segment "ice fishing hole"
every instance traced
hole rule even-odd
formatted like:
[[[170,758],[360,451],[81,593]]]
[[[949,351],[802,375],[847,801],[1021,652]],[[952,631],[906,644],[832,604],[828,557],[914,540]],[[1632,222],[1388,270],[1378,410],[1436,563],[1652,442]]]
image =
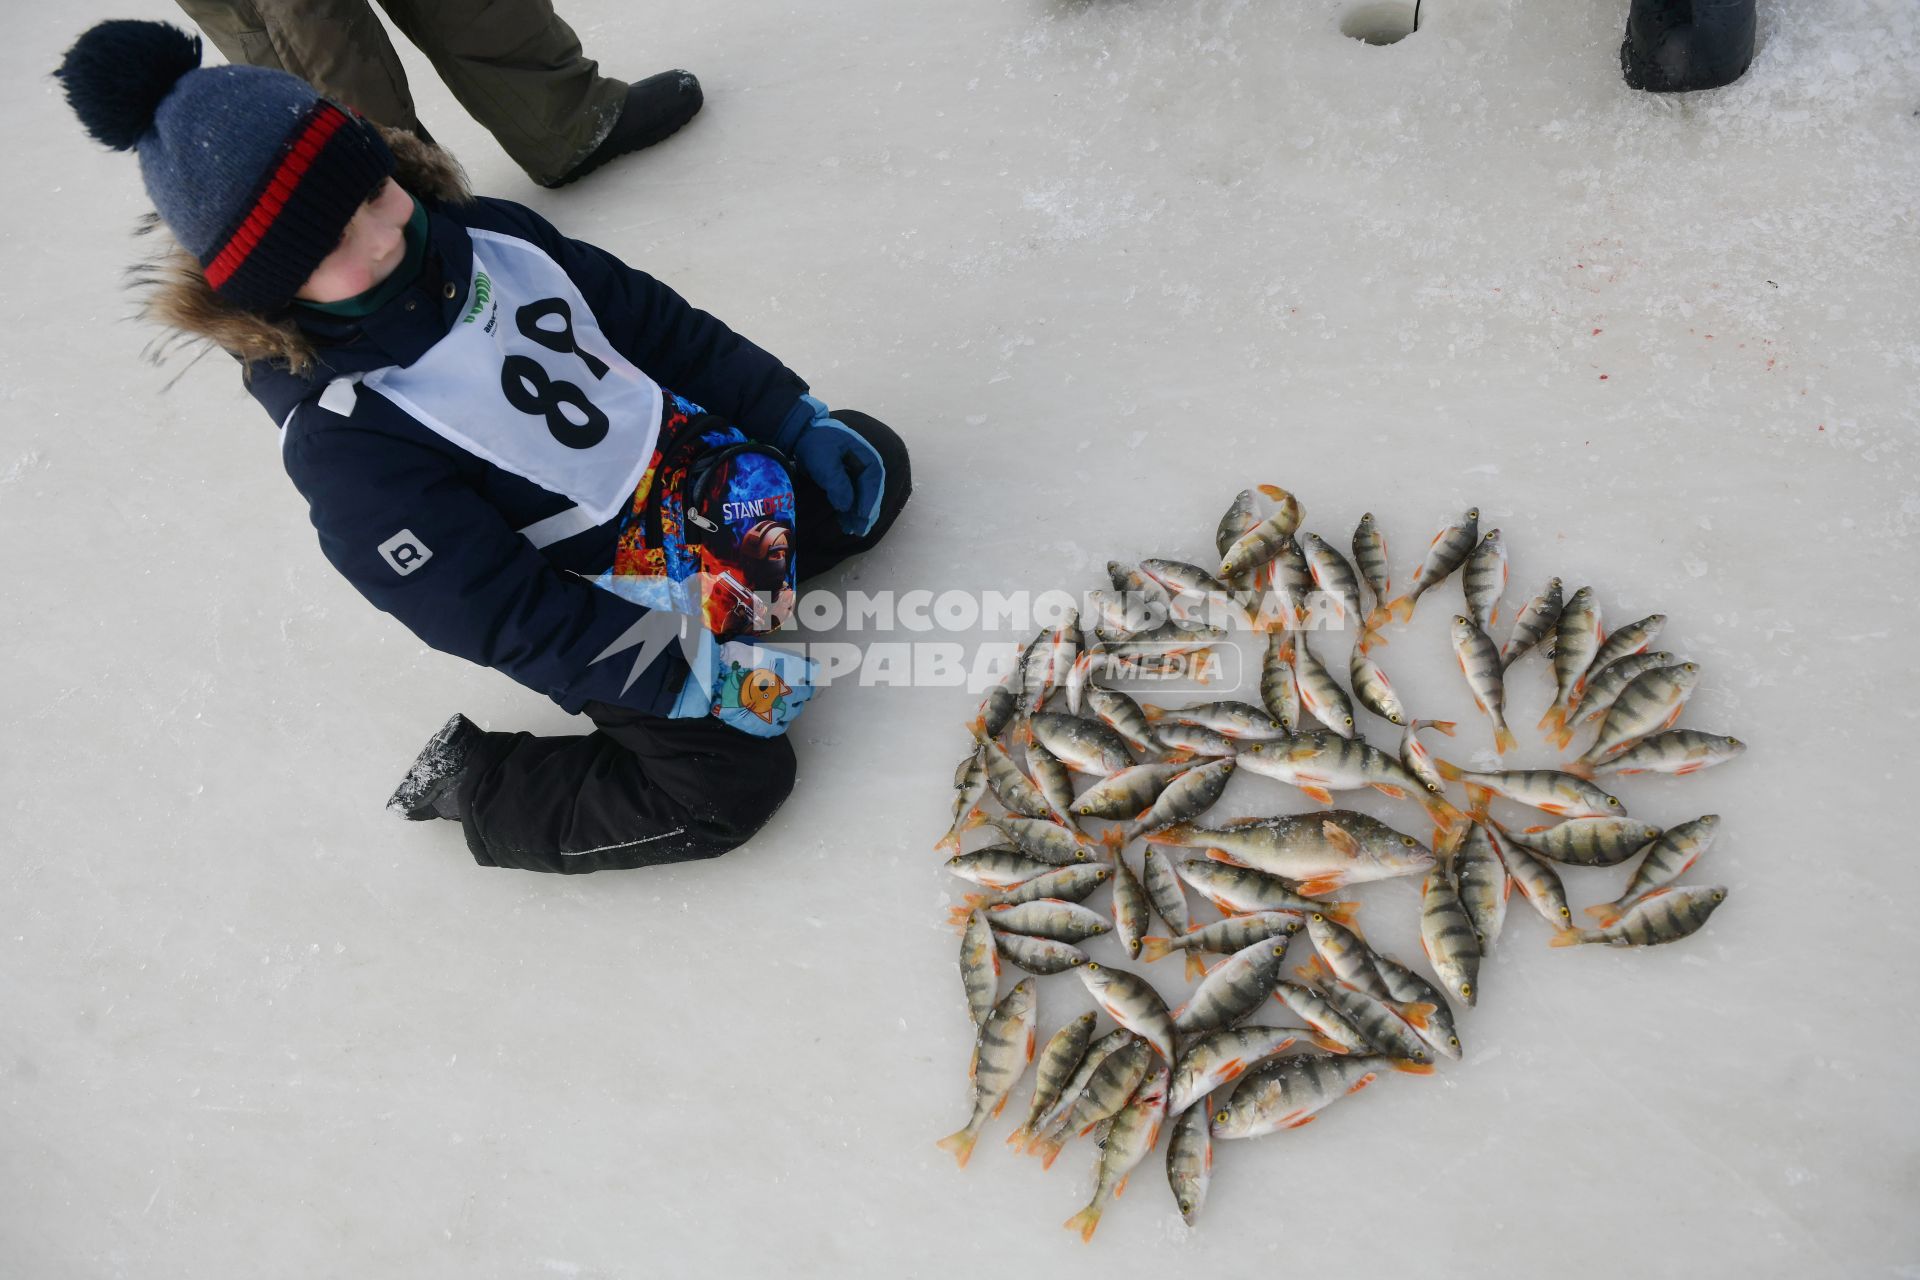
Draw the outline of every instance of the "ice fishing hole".
[[[1342,34],[1373,46],[1383,46],[1397,43],[1415,30],[1416,4],[1408,0],[1369,0],[1350,9],[1342,18],[1340,27]]]

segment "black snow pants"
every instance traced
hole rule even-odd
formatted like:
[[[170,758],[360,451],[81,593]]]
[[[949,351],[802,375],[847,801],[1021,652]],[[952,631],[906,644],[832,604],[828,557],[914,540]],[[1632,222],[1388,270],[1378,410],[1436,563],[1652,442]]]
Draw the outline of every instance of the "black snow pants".
[[[796,758],[787,737],[761,738],[739,732],[712,718],[669,720],[597,702],[584,708],[598,730],[581,736],[541,737],[526,733],[488,733],[475,748],[461,783],[460,802],[468,848],[481,865],[564,873],[634,868],[717,856],[745,842],[768,821],[793,788]],[[877,544],[903,509],[911,490],[910,460],[904,443],[888,426],[863,413],[835,410],[835,417],[868,440],[884,460],[886,487],[879,519],[869,534],[844,534],[823,492],[806,476],[795,473],[797,564],[804,581]]]

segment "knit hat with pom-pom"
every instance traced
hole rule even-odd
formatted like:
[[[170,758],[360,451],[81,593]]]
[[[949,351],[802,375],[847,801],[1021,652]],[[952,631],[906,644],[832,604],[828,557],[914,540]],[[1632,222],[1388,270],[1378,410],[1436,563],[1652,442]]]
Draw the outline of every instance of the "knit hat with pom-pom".
[[[286,305],[338,242],[355,212],[393,170],[394,158],[373,125],[286,72],[243,66],[200,67],[201,41],[176,27],[161,22],[118,20],[99,23],[74,43],[57,72],[71,105],[91,135],[115,150],[136,149],[146,189],[160,216],[179,242],[200,260],[208,283],[221,297],[250,310],[271,314]]]

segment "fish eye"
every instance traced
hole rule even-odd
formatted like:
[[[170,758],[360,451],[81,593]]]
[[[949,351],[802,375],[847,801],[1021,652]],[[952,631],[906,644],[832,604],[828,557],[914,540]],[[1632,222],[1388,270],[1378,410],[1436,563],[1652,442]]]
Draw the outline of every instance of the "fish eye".
[[[1723,900],[1726,895],[1722,892],[1716,892],[1713,896],[1713,900],[1717,902]]]
[[[1228,1117],[1228,1112],[1223,1110],[1214,1114],[1214,1119],[1217,1123],[1226,1124]]]
[[[1460,987],[1460,993],[1463,998],[1471,998],[1473,993],[1472,984],[1468,983],[1462,983]]]
[[[1449,1036],[1449,1045],[1456,1048],[1459,1047],[1460,1042],[1457,1036]]]
[[[1100,967],[1096,962],[1089,962],[1086,967],[1089,972],[1095,972],[1099,971]]]
[[[1570,910],[1565,906],[1561,906],[1559,909],[1559,914],[1564,918],[1570,918]]]
[[[1427,788],[1431,793],[1438,794],[1442,791],[1441,787],[1436,784],[1429,782],[1427,784]]]
[[[1391,723],[1398,725],[1403,723],[1402,719],[1398,716],[1389,717]]]
[[[1613,807],[1618,807],[1620,802],[1617,798],[1609,796],[1608,799],[1608,804]]]
[[[1316,912],[1312,916],[1313,921],[1324,922],[1324,915]]]
[[[1407,847],[1412,847],[1417,843],[1411,836],[1403,836],[1402,839],[1403,845]]]

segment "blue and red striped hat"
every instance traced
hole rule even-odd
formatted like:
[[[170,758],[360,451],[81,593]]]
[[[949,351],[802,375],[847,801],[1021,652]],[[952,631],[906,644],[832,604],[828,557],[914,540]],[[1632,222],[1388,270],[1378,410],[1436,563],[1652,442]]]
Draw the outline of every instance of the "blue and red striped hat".
[[[69,50],[58,72],[70,103],[91,135],[115,149],[136,149],[147,191],[167,228],[201,262],[208,283],[221,297],[249,310],[271,313],[285,307],[338,241],[355,212],[394,169],[393,156],[373,125],[286,72],[245,66],[200,67],[200,40],[167,23],[116,19],[93,27]]]

